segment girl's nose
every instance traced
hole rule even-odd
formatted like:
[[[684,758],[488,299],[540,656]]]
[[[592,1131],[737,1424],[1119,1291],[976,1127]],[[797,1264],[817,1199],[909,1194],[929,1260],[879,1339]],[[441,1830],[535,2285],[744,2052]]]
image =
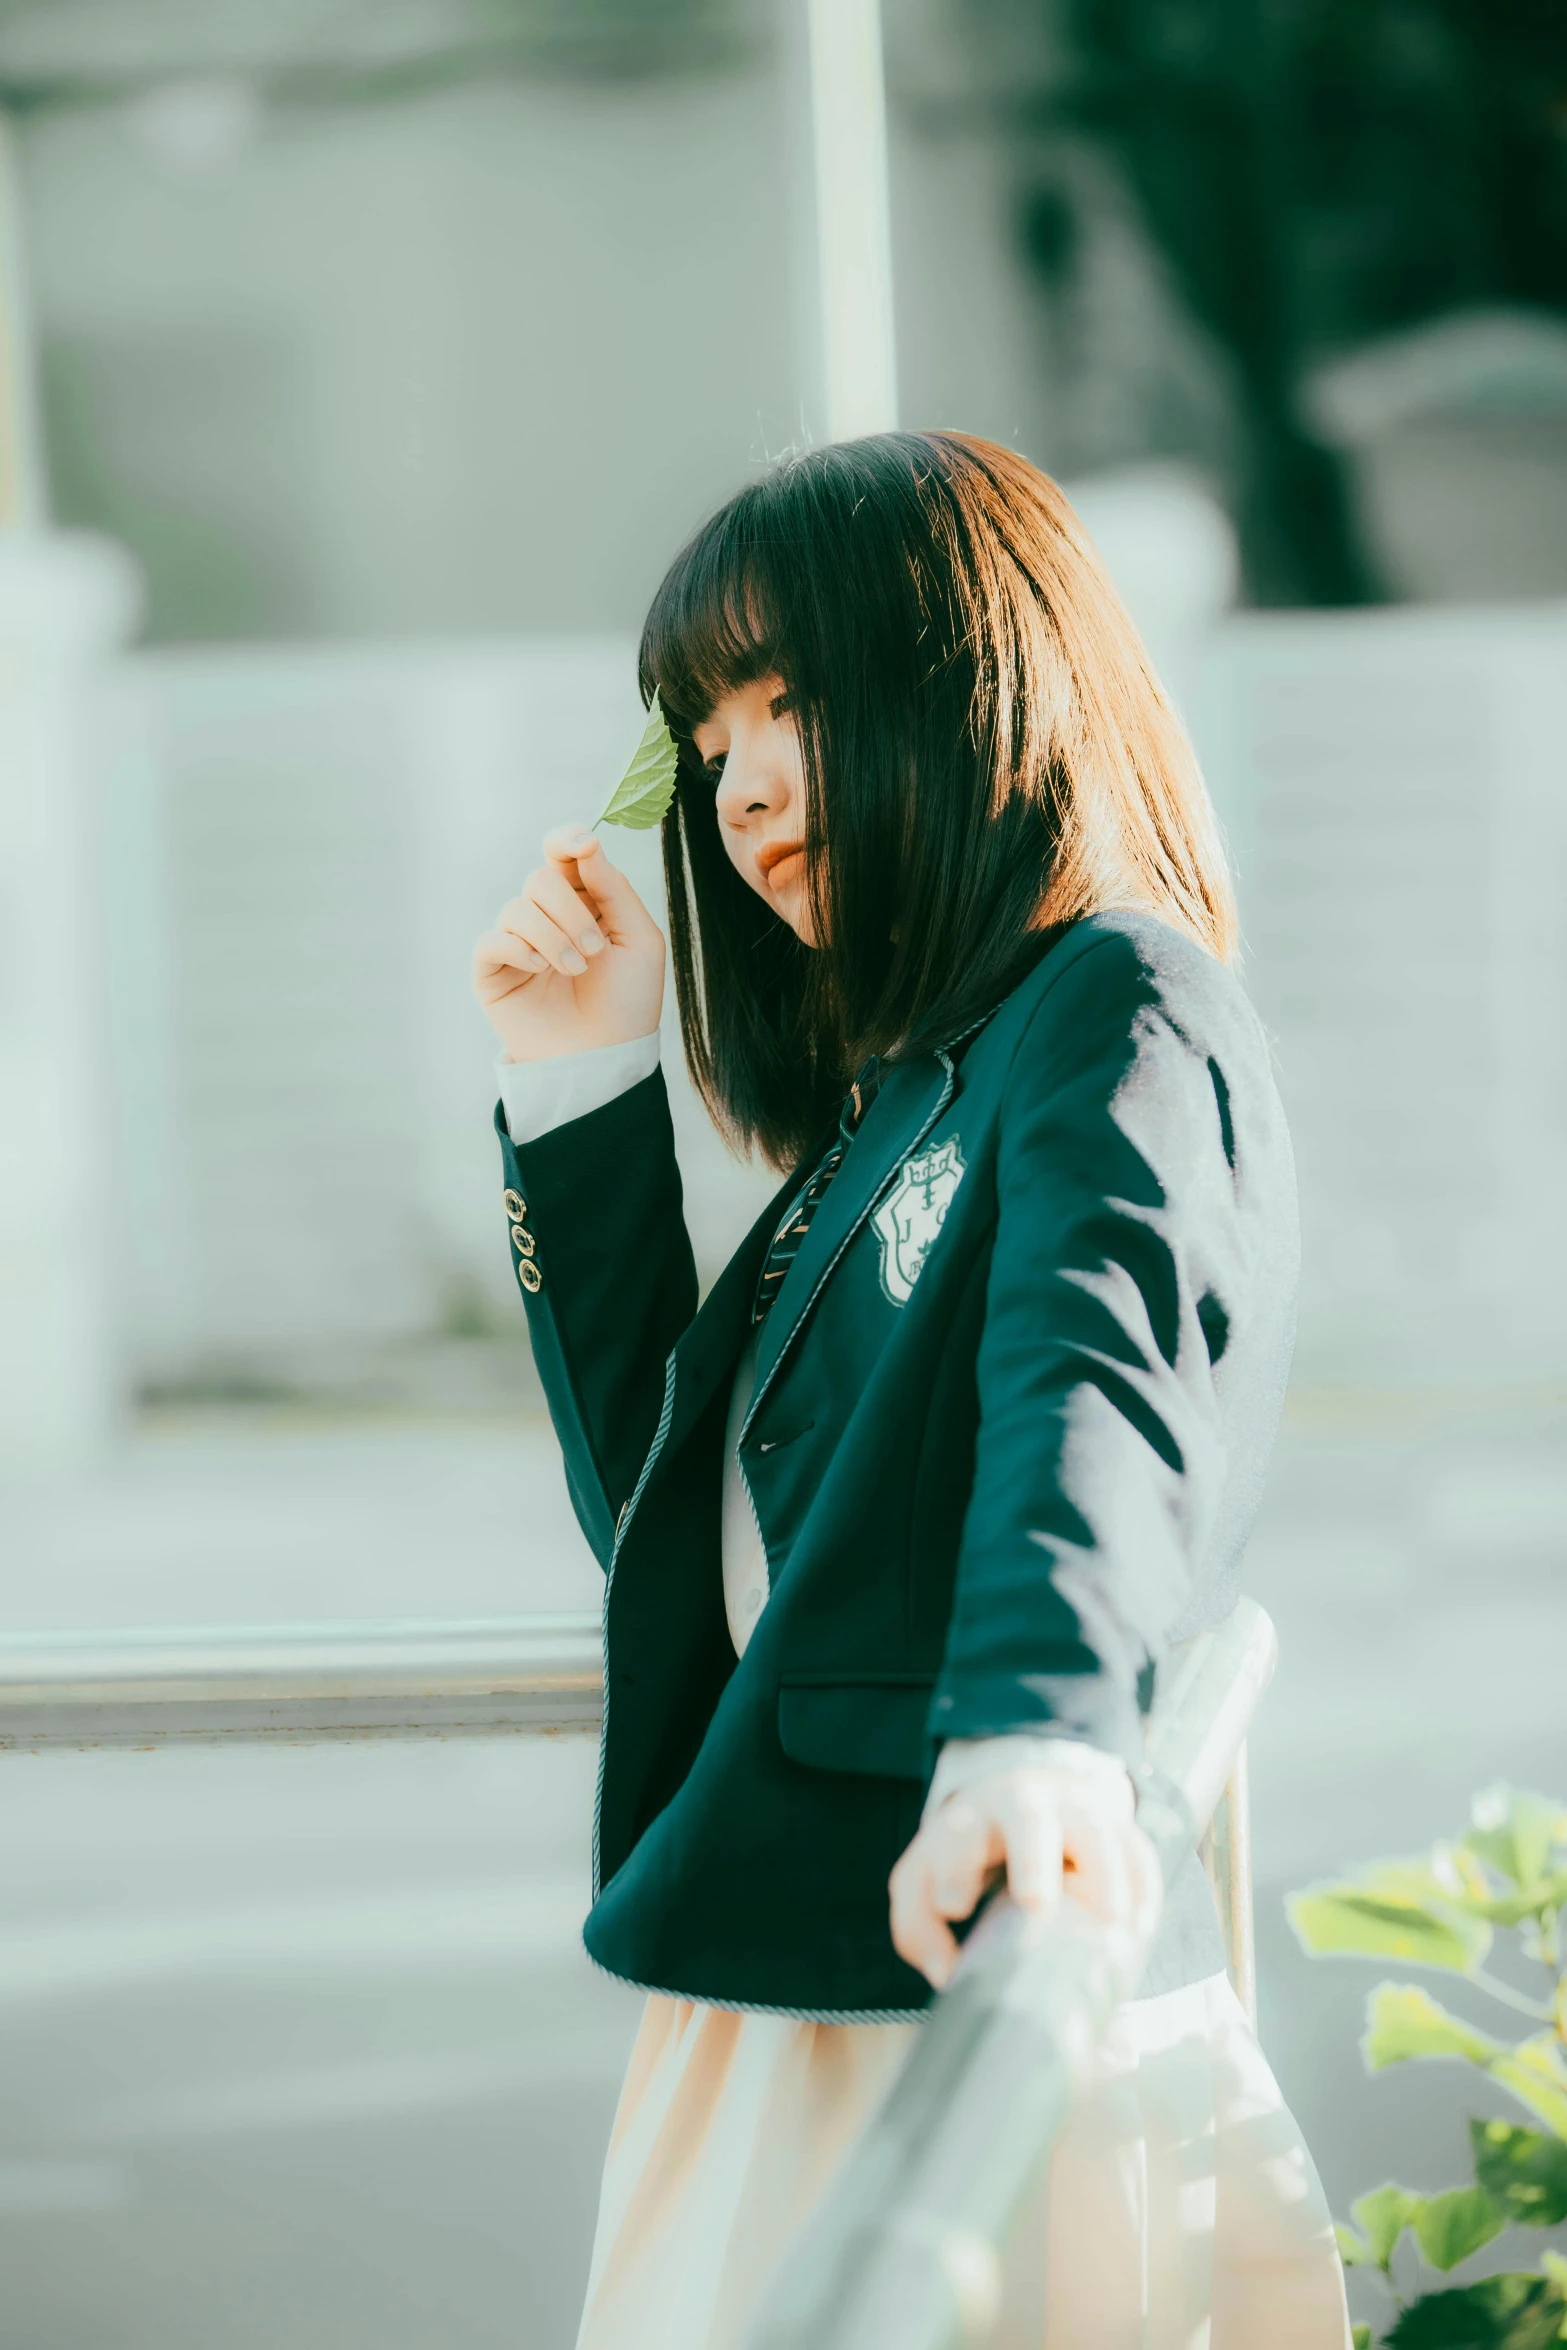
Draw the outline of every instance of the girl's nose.
[[[773,813],[787,806],[790,794],[790,781],[780,761],[768,757],[762,745],[737,739],[731,744],[716,797],[719,816],[733,823],[743,823],[749,815]]]

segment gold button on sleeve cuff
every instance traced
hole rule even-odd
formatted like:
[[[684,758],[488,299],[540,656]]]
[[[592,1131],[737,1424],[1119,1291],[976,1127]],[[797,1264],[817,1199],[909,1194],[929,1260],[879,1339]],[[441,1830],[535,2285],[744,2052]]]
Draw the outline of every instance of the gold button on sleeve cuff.
[[[525,1225],[526,1202],[517,1191],[508,1187],[503,1194],[503,1200],[510,1223],[510,1237],[517,1254],[517,1273],[520,1284],[530,1294],[538,1291],[542,1285],[542,1276],[534,1259],[536,1252],[536,1239]]]

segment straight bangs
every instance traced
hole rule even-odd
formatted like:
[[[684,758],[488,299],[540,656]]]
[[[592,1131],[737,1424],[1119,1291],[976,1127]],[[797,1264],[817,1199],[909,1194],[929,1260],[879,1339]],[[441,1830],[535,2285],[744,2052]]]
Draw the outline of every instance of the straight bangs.
[[[746,525],[751,518],[737,503],[722,510],[681,554],[662,582],[644,626],[638,663],[645,697],[656,689],[677,742],[688,738],[723,698],[779,670],[784,631],[774,567]]]
[[[1223,960],[1235,953],[1235,919],[1223,854],[1195,759],[1133,627],[1068,502],[1055,484],[1015,453],[965,435],[885,434],[788,458],[737,495],[683,549],[658,590],[644,628],[639,665],[644,700],[658,692],[678,746],[676,794],[662,831],[672,957],[687,1063],[712,1116],[731,1141],[785,1167],[818,1146],[861,1059],[925,1052],[960,1035],[1002,1001],[1065,926],[1087,913],[1126,906],[1154,912]],[[691,737],[728,694],[773,674],[783,681],[800,735],[805,782],[805,876],[819,949],[809,949],[737,873],[721,841],[712,788]]]

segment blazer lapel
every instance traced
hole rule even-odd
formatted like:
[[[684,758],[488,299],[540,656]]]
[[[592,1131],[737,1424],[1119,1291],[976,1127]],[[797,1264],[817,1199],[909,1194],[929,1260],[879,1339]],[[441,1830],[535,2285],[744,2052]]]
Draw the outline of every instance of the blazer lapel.
[[[824,1195],[764,1325],[751,1410],[755,1410],[779,1364],[840,1255],[871,1212],[902,1160],[916,1148],[953,1094],[956,1079],[950,1058],[945,1052],[893,1067],[886,1076],[837,1172]],[[752,1267],[753,1283],[761,1268],[759,1255]]]
[[[870,1214],[901,1163],[920,1144],[957,1090],[954,1051],[985,1023],[988,1013],[934,1054],[891,1068],[823,1199],[764,1324],[747,1428],[788,1348],[843,1251]],[[636,1490],[638,1495],[659,1458],[672,1455],[689,1433],[721,1382],[732,1374],[748,1332],[761,1267],[781,1214],[812,1171],[808,1165],[795,1169],[763,1211],[667,1359],[666,1417],[655,1435]]]

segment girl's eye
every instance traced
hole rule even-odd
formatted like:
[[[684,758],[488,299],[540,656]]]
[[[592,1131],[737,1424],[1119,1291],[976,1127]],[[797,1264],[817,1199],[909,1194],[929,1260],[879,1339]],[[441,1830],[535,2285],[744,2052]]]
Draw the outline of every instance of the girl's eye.
[[[702,771],[705,778],[715,786],[722,778],[728,753],[717,753],[703,762]]]
[[[769,706],[771,718],[777,722],[793,708],[793,696],[786,690],[771,699]]]

